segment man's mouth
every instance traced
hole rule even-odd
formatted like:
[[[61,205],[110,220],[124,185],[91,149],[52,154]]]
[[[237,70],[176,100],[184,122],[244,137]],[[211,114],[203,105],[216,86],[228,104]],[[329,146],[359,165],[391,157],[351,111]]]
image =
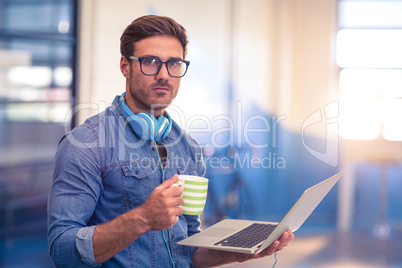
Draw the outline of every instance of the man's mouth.
[[[157,87],[153,87],[152,89],[154,92],[161,93],[165,93],[171,90],[167,87],[163,86],[155,86]]]
[[[165,87],[154,87],[153,90],[160,91],[169,91],[169,88]]]

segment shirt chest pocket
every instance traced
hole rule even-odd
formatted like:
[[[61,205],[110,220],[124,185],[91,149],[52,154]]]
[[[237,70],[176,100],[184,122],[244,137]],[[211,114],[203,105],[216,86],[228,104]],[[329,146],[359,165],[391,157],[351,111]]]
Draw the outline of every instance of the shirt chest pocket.
[[[142,205],[148,198],[154,189],[161,183],[162,179],[160,169],[151,164],[134,162],[126,165],[121,165],[123,175],[122,176],[123,195],[124,203],[132,207],[136,207]],[[185,166],[167,166],[164,170],[165,180],[169,179],[176,174],[181,175],[198,175],[194,164],[191,163]]]
[[[150,178],[153,174],[151,166],[137,165],[133,163],[126,165],[120,165],[123,173],[122,178],[123,198],[125,203],[132,207],[136,207],[142,205],[148,198],[152,191],[151,178]]]
[[[196,169],[195,164],[191,163],[189,163],[185,166],[179,165],[173,165],[170,167],[166,167],[164,171],[166,180],[171,178],[172,177],[176,174],[181,175],[191,175],[200,176],[197,173]]]

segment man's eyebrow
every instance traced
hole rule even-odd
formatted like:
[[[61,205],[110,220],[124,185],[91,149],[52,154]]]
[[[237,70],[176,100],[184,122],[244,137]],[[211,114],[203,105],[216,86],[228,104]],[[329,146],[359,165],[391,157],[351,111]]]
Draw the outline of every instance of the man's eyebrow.
[[[154,55],[148,54],[144,55],[139,57],[148,57],[160,59],[159,57]],[[169,57],[168,60],[178,60],[182,61],[185,60],[180,57]]]
[[[154,55],[148,54],[146,54],[139,57],[147,57],[158,58],[160,58]]]
[[[180,57],[172,57],[168,59],[171,60],[178,60],[182,61],[185,60]]]

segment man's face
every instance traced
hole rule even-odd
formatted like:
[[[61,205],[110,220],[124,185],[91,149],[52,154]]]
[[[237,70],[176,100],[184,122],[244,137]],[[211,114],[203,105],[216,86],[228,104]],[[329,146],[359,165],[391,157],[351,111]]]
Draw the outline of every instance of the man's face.
[[[134,113],[143,112],[152,112],[157,116],[163,112],[165,108],[169,106],[177,95],[179,89],[181,78],[174,78],[168,74],[165,63],[163,64],[158,74],[151,76],[144,75],[141,71],[139,61],[133,60],[128,64],[129,72],[126,94],[126,103]],[[134,56],[139,57],[150,56],[157,57],[164,62],[170,59],[183,59],[183,49],[180,42],[176,38],[169,36],[162,35],[147,38],[135,43],[135,47]]]

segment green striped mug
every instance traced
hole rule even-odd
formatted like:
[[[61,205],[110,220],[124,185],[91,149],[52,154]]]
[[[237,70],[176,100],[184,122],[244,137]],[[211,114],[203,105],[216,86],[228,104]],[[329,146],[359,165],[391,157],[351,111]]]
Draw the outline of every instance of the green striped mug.
[[[207,196],[208,186],[208,179],[203,177],[188,175],[179,175],[179,180],[174,185],[180,186],[183,190],[183,197],[184,201],[182,205],[183,214],[190,215],[199,215],[203,212],[205,205]]]

